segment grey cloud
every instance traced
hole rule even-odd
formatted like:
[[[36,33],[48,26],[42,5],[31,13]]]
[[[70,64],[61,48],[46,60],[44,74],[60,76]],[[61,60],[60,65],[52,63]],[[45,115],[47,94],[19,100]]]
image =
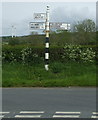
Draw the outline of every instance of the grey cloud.
[[[51,20],[55,21],[59,22],[57,21],[67,22],[71,22],[71,23],[85,19],[90,18],[88,19],[92,18],[90,19],[95,19],[95,16],[91,16],[93,15],[91,14],[88,7],[83,7],[81,8],[77,7],[79,8],[75,7],[70,7],[72,6],[68,7],[66,5],[65,8],[60,7],[55,9],[52,11],[52,16],[51,14],[52,18]]]

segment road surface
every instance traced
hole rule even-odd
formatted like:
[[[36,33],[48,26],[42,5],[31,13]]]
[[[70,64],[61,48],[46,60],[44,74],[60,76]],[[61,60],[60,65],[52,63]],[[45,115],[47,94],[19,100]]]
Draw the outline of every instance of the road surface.
[[[96,110],[96,88],[75,88],[72,87],[68,88],[3,88],[2,91],[2,110],[0,113],[0,117],[9,118],[98,118],[98,113]]]

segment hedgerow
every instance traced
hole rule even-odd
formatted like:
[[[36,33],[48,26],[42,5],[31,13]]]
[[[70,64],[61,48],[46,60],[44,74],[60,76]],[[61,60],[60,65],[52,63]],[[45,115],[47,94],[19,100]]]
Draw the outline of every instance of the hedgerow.
[[[19,46],[19,45],[12,47],[14,46],[12,46],[7,45],[3,47],[2,52],[2,61],[5,62],[20,62],[24,64],[27,63],[40,63],[44,61],[44,56],[45,50],[44,46],[40,47],[26,46]],[[50,55],[50,57],[49,55],[50,59],[51,63],[53,61],[74,61],[81,62],[79,61],[86,62],[94,62],[95,60],[96,55],[95,48],[94,49],[90,47],[91,48],[87,47],[84,47],[80,45],[68,45],[66,44],[63,49],[63,47],[50,47],[49,51]]]

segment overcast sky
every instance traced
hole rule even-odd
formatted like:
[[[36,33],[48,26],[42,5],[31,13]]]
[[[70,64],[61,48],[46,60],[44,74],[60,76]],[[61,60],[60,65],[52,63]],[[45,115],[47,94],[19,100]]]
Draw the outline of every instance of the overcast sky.
[[[30,21],[31,22],[36,21],[33,18],[33,14],[35,13],[42,12],[46,12],[46,6],[49,5],[50,7],[50,21],[53,22],[67,22],[72,24],[73,23],[82,20],[87,19],[91,19],[95,21],[96,21],[96,2],[63,2],[48,2],[50,3],[42,2],[3,2],[2,5],[2,35],[11,35],[11,26],[14,25],[16,26],[16,31],[17,35],[25,35],[30,34],[29,25],[28,27]]]

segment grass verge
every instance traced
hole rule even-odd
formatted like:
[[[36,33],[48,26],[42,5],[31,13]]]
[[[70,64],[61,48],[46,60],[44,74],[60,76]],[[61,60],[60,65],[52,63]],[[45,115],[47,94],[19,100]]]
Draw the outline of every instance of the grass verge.
[[[56,62],[54,63],[50,63],[50,68],[48,72],[44,70],[44,64],[39,64],[25,65],[18,63],[11,64],[9,63],[3,63],[2,70],[2,86],[5,87],[60,87],[77,86],[96,86],[96,64],[92,63],[93,64],[87,63],[82,63],[70,62],[66,63]]]

